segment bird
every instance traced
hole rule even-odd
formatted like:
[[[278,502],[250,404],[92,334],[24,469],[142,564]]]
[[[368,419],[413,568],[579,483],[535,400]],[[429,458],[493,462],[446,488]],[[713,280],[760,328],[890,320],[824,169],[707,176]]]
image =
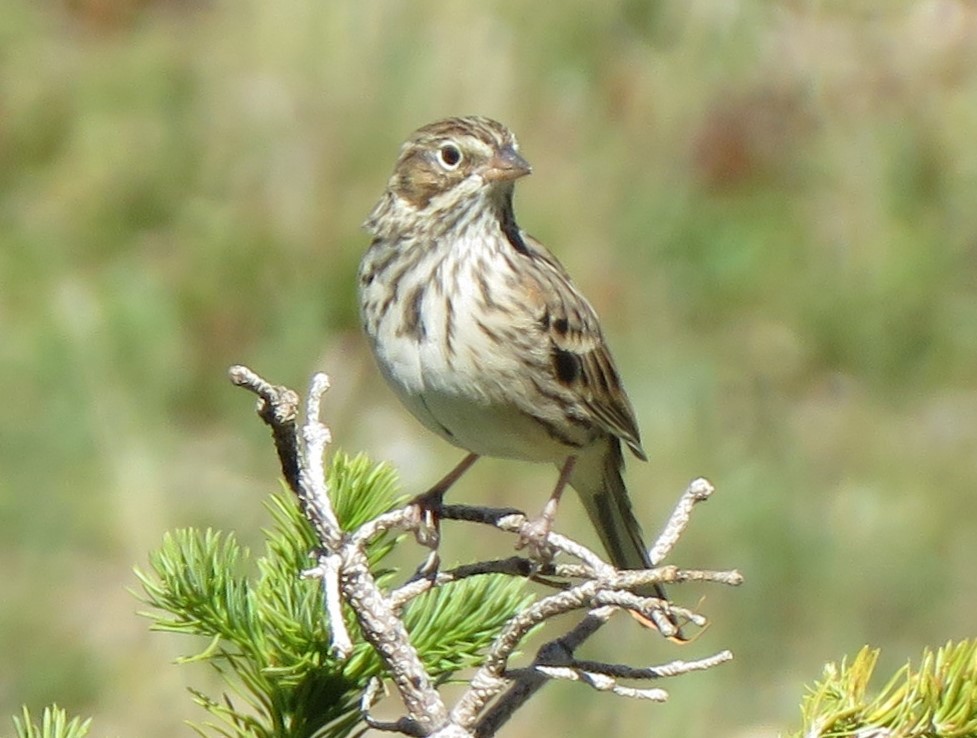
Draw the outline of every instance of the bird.
[[[653,567],[623,479],[623,445],[638,459],[646,460],[634,411],[604,336],[598,315],[554,255],[517,225],[513,208],[514,183],[533,172],[513,133],[503,124],[479,115],[441,119],[417,129],[402,145],[387,185],[363,225],[372,239],[360,262],[358,285],[361,320],[379,370],[402,403],[426,428],[469,454],[426,494],[436,501],[481,456],[554,463],[559,470],[558,481],[539,518],[528,529],[527,537],[547,536],[561,495],[567,483],[577,492],[613,566],[623,569],[645,569]],[[664,603],[668,601],[660,584],[649,590]]]

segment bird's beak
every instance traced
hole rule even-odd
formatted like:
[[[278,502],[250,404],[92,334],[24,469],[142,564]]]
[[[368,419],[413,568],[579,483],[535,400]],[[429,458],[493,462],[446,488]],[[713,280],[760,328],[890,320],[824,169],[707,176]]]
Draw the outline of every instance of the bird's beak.
[[[507,146],[496,153],[488,163],[483,172],[483,178],[490,182],[501,182],[514,180],[531,173],[532,169],[527,161],[511,147]]]

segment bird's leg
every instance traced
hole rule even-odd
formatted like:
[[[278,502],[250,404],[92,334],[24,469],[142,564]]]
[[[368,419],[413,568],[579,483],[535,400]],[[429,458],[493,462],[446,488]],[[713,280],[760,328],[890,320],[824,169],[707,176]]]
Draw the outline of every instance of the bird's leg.
[[[544,564],[549,562],[553,557],[553,551],[547,546],[547,539],[553,524],[561,496],[569,481],[577,460],[577,456],[569,456],[561,469],[555,488],[543,508],[539,516],[525,523],[522,527],[516,547],[518,549],[528,546],[533,558]]]
[[[416,576],[430,576],[437,571],[440,562],[437,551],[440,540],[440,513],[444,494],[475,462],[480,457],[476,454],[470,453],[446,475],[427,491],[413,498],[409,504],[413,509],[417,517],[415,536],[419,544],[431,549],[431,553],[418,570]]]

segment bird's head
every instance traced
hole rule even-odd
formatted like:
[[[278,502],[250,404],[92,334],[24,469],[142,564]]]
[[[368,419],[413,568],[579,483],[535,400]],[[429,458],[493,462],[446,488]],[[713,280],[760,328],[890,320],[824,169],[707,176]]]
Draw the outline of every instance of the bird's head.
[[[531,173],[531,167],[519,152],[518,143],[513,133],[502,124],[480,115],[445,119],[427,125],[414,132],[403,144],[384,196],[398,201],[395,205],[432,218],[446,217],[467,210],[479,201],[504,203],[510,201],[514,180]]]

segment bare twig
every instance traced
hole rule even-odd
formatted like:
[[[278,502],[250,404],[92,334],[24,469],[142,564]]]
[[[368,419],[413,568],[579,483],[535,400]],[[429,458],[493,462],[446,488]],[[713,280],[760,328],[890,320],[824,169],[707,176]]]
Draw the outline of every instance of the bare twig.
[[[652,688],[644,689],[628,687],[619,684],[614,678],[595,672],[588,672],[578,668],[566,667],[551,667],[539,666],[536,670],[548,678],[582,682],[600,691],[610,691],[620,696],[663,702],[668,699],[668,693],[663,688]]]
[[[699,671],[711,668],[732,659],[732,653],[726,650],[705,658],[690,661],[678,660],[665,664],[653,667],[637,668],[591,661],[577,660],[572,664],[572,668],[585,672],[599,674],[619,679],[643,680],[668,678],[695,671]]]
[[[535,562],[523,557],[514,556],[509,558],[475,563],[461,566],[448,570],[438,572],[432,577],[420,577],[413,579],[390,593],[391,605],[396,609],[402,608],[406,603],[437,586],[441,586],[475,576],[494,574],[503,574],[523,578],[532,576]]]
[[[341,558],[337,555],[323,552],[318,557],[318,565],[300,573],[305,578],[319,578],[322,583],[326,613],[331,627],[332,653],[336,658],[341,660],[345,659],[351,654],[353,645],[343,618],[340,581]]]
[[[669,519],[664,529],[650,550],[649,555],[650,561],[657,565],[665,559],[690,522],[692,510],[695,505],[708,499],[714,491],[713,485],[707,480],[703,478],[697,478],[691,482]]]

